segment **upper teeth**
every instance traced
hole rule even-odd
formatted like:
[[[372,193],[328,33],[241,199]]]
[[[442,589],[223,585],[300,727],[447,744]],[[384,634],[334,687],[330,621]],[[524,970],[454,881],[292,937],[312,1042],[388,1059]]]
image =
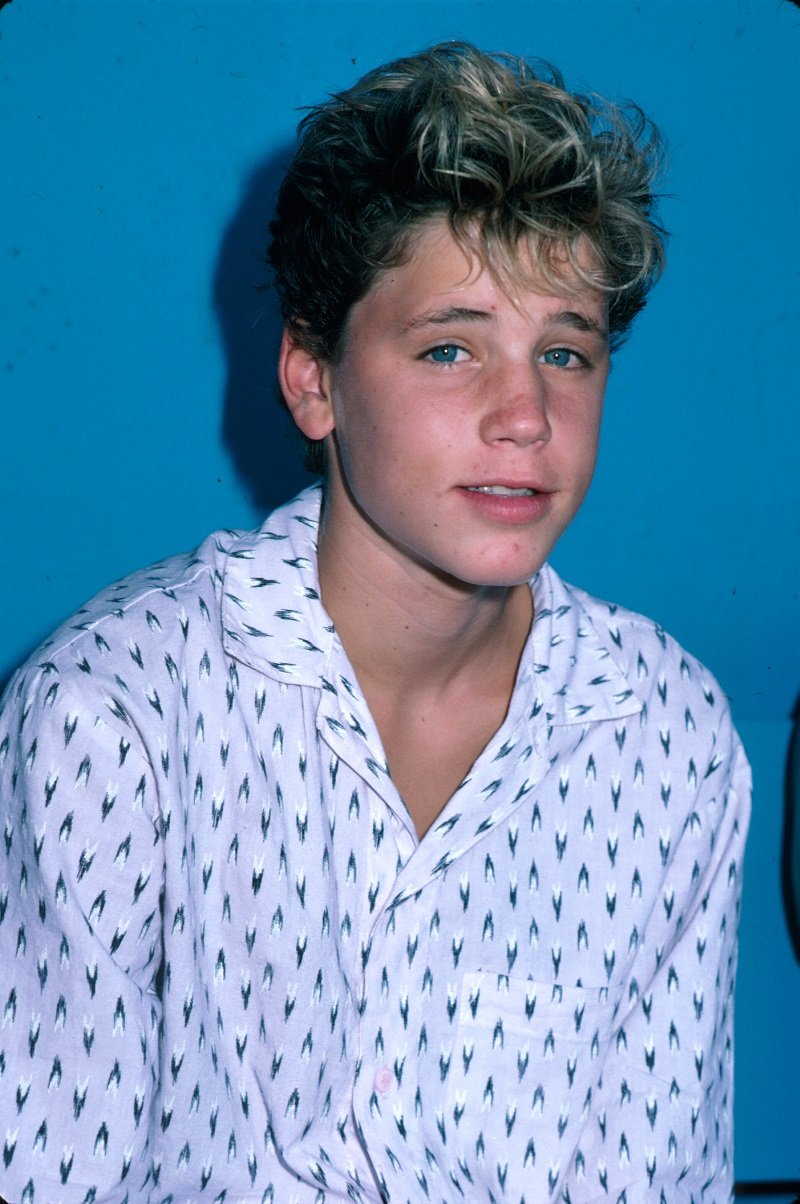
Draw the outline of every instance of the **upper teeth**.
[[[533,495],[536,491],[528,487],[514,488],[507,487],[500,485],[485,485],[481,486],[468,487],[469,491],[511,496],[528,496]]]

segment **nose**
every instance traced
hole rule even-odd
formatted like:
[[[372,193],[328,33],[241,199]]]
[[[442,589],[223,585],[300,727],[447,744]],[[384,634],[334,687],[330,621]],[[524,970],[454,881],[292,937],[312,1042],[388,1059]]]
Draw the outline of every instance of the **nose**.
[[[499,367],[489,385],[489,402],[481,424],[481,435],[486,443],[508,442],[523,446],[538,442],[547,442],[551,436],[546,387],[537,363],[516,363]]]

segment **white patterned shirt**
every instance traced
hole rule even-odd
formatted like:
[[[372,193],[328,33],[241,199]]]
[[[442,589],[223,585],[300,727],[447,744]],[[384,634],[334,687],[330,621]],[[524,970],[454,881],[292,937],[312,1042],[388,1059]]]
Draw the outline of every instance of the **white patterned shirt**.
[[[27,1204],[360,1204],[728,1201],[732,1186],[732,999],[741,862],[749,804],[749,773],[721,691],[710,675],[653,623],[568,586],[546,565],[532,582],[536,615],[506,719],[422,841],[390,778],[378,733],[318,592],[315,551],[320,492],[312,488],[251,533],[218,532],[195,552],[125,579],[78,612],[10,683],[0,720],[0,1196]]]

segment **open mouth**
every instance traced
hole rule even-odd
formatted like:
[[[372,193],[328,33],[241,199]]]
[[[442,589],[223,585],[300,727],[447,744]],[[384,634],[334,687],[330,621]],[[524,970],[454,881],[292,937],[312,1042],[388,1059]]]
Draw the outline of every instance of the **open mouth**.
[[[497,496],[516,497],[534,496],[540,491],[527,487],[514,488],[501,485],[482,485],[480,486],[468,486],[466,491],[477,493],[488,494]]]

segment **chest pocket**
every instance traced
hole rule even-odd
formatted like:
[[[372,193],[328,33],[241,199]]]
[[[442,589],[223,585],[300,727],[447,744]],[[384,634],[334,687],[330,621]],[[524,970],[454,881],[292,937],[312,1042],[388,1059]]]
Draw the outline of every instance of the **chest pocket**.
[[[464,1159],[482,1161],[502,1147],[504,1165],[529,1187],[541,1183],[541,1200],[549,1198],[559,1174],[571,1160],[582,1131],[591,1114],[591,1106],[614,1025],[619,996],[613,988],[576,988],[482,972],[465,973],[459,1002],[459,1018],[448,1079],[448,1116]]]
[[[469,972],[464,975],[459,1014],[459,1028],[465,1031],[492,1029],[492,1046],[503,1048],[506,1032],[524,1036],[535,1042],[540,1038],[543,1043],[542,1056],[554,1057],[556,1043],[578,1047],[607,1035],[611,1028],[616,995],[607,988],[583,988],[516,978],[503,974],[479,972]]]

